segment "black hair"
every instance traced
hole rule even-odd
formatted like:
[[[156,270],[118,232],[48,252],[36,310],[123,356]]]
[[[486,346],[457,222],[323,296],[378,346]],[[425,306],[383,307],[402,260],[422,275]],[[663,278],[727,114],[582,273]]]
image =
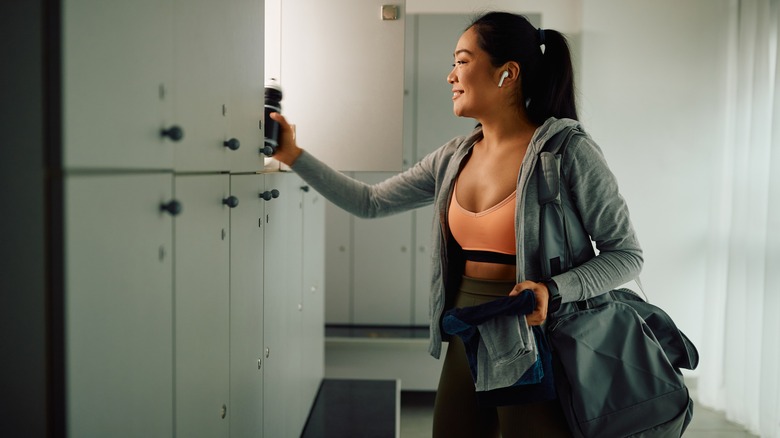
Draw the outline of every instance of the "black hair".
[[[577,119],[574,85],[574,78],[570,52],[566,38],[560,32],[548,29],[542,30],[535,28],[525,16],[503,12],[489,12],[475,19],[467,29],[473,28],[476,32],[479,47],[489,55],[493,66],[498,67],[510,61],[514,61],[520,64],[520,69],[522,88],[517,104],[525,106],[528,117],[533,123],[541,125],[549,117]]]

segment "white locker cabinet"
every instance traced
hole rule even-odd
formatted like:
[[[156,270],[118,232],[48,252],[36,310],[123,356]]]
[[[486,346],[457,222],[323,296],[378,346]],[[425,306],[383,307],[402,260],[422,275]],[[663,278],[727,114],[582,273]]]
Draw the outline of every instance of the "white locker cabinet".
[[[308,403],[302,410],[306,415],[310,410],[311,404],[315,399],[321,380],[324,375],[324,327],[325,277],[324,259],[325,249],[325,228],[324,224],[325,200],[320,194],[304,185],[303,190],[303,228],[302,233],[304,245],[303,256],[303,319],[302,365],[301,380],[303,388],[303,400]]]
[[[286,242],[285,250],[288,261],[289,276],[287,290],[282,293],[286,296],[289,315],[287,337],[286,341],[289,347],[287,351],[287,367],[288,378],[292,379],[290,388],[293,390],[288,393],[289,412],[286,417],[287,423],[287,430],[290,436],[300,436],[308,413],[308,404],[304,402],[304,384],[303,379],[305,366],[304,362],[304,341],[306,336],[304,332],[303,309],[303,192],[301,179],[293,174],[281,174],[281,185],[289,195],[277,206],[283,206],[284,210],[274,212],[280,216],[271,217],[271,221],[283,218],[285,223],[283,232]],[[268,257],[272,257],[276,247],[269,247]]]
[[[69,176],[65,178],[65,294],[67,405],[67,435],[74,437],[171,437],[173,432],[173,296],[173,219],[159,207],[172,200],[172,176],[159,174],[133,175]]]
[[[263,344],[263,267],[264,245],[263,233],[265,226],[264,200],[258,197],[264,190],[264,176],[257,174],[231,175],[230,192],[240,203],[230,211],[230,407],[230,436],[235,437],[253,437],[262,436],[263,414],[263,373],[264,369]]]
[[[63,162],[65,168],[156,169],[170,169],[173,164],[173,140],[161,137],[161,130],[179,126],[180,122],[173,118],[170,91],[173,74],[173,58],[172,0],[142,0],[130,2],[117,0],[64,0],[62,4],[63,22]]]
[[[263,331],[265,352],[263,404],[264,410],[264,436],[271,437],[297,436],[292,423],[296,413],[298,398],[300,364],[290,360],[300,356],[293,351],[300,347],[300,314],[297,305],[300,301],[301,289],[300,241],[293,235],[301,233],[299,189],[292,184],[293,175],[281,173],[265,174],[265,194],[268,199],[265,204],[266,217],[264,235],[265,250],[264,259],[264,310]]]
[[[330,205],[326,214],[326,257],[328,293],[326,304],[327,322],[333,324],[347,323],[373,325],[412,324],[418,326],[428,325],[431,270],[431,255],[432,206],[427,206],[411,213],[412,220],[401,217],[373,220],[350,219],[349,215]],[[467,118],[460,118],[453,115],[446,78],[452,62],[452,51],[462,31],[472,17],[458,14],[421,14],[405,16],[405,94],[403,110],[404,169],[408,168],[455,136],[467,134],[474,129],[475,121]],[[407,247],[408,257],[400,257],[395,250],[397,243],[387,246],[387,242],[397,238],[405,244],[410,239],[411,244]],[[396,277],[383,277],[403,263],[408,263],[411,282],[405,265]],[[372,254],[380,244],[388,250],[386,254]],[[388,291],[402,291],[402,298]],[[353,314],[349,315],[347,309],[353,304]],[[378,276],[385,281],[371,281]],[[412,291],[408,301],[406,291]],[[353,254],[343,254],[351,249]]]
[[[264,2],[248,0],[192,0],[141,0],[131,3],[114,0],[65,0],[63,4],[64,162],[68,169],[175,169],[179,171],[251,171],[263,169],[263,157],[259,152],[262,139],[260,120],[262,116]]]
[[[412,281],[412,211],[382,218],[366,219],[355,218],[353,239],[354,251],[354,277],[353,295],[355,324],[411,325]],[[369,184],[380,182],[394,174],[390,172],[367,172],[356,174],[357,178]]]
[[[352,322],[352,263],[351,259],[352,253],[352,216],[348,213],[330,202],[327,202],[325,208],[325,221],[327,229],[325,236],[325,251],[326,289],[328,293],[325,305],[326,323],[331,324],[348,324]]]
[[[429,326],[430,318],[429,314],[430,304],[433,255],[431,251],[431,236],[433,224],[433,206],[428,206],[415,210],[415,245],[416,251],[414,263],[413,315],[413,324],[417,326]]]
[[[227,437],[229,428],[229,317],[229,207],[222,202],[229,198],[229,175],[177,175],[174,181],[175,196],[181,202],[182,210],[175,220],[175,398],[176,435],[180,437]]]
[[[451,100],[452,94],[450,85],[446,83],[446,77],[452,67],[454,49],[461,34],[473,17],[469,15],[450,14],[421,14],[416,17],[417,25],[416,40],[408,42],[408,50],[413,50],[417,55],[411,68],[416,72],[413,99],[414,105],[415,145],[416,152],[415,163],[456,136],[469,134],[477,123],[474,119],[454,116]]]

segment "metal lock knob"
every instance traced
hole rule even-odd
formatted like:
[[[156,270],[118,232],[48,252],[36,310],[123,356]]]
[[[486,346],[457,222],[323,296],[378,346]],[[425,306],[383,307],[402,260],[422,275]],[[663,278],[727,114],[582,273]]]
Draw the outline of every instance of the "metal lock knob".
[[[239,204],[239,200],[237,197],[233,196],[226,197],[228,198],[223,199],[223,204],[229,207],[230,208],[234,208],[238,206]]]
[[[259,193],[259,197],[267,201],[271,200],[273,198],[278,198],[280,194],[280,192],[276,189],[274,189],[270,191],[266,191],[260,194]]]
[[[168,213],[172,216],[176,216],[182,212],[182,206],[180,202],[176,200],[172,200],[166,203],[162,203],[160,206],[160,210]]]
[[[184,134],[182,129],[178,126],[174,125],[166,129],[161,129],[161,137],[168,137],[170,140],[178,142],[183,138]]]
[[[239,140],[235,138],[230,139],[223,142],[223,145],[233,151],[238,150],[240,147],[240,142]]]

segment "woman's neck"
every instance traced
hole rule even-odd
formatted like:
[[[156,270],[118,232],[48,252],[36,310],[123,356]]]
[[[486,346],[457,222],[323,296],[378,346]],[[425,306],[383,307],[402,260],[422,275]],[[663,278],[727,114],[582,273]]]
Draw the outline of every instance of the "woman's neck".
[[[515,144],[520,140],[527,144],[533,136],[538,126],[530,122],[524,114],[519,116],[515,113],[502,112],[502,113],[494,117],[480,121],[482,125],[483,139],[481,143],[487,148],[499,147]]]

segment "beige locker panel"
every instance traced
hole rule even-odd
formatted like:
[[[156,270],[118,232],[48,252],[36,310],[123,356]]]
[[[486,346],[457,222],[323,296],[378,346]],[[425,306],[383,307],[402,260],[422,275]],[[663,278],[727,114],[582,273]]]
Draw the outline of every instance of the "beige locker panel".
[[[452,67],[454,50],[460,35],[473,17],[465,15],[422,14],[416,17],[417,23],[416,41],[410,42],[406,49],[415,51],[414,66],[416,77],[414,103],[415,122],[416,162],[456,136],[467,135],[477,123],[474,119],[454,116],[453,112],[451,87],[446,82],[446,78]]]
[[[287,431],[294,436],[300,436],[308,414],[308,409],[312,400],[307,400],[307,383],[305,379],[307,367],[311,364],[314,359],[306,349],[310,340],[305,330],[306,325],[304,309],[304,253],[313,249],[304,241],[303,226],[303,219],[304,185],[297,175],[291,173],[283,176],[283,186],[287,188],[288,196],[283,203],[285,210],[283,214],[287,222],[285,232],[287,236],[287,249],[289,260],[289,288],[287,308],[290,314],[288,333],[288,341],[290,345],[288,352],[288,371],[293,375],[295,380],[293,384],[294,392],[290,395],[291,411],[287,418]]]
[[[175,197],[181,202],[182,210],[175,223],[175,389],[176,435],[180,437],[227,437],[231,411],[229,403],[229,208],[222,201],[229,196],[229,175],[194,175],[175,177]]]
[[[325,199],[318,193],[312,189],[304,189],[303,200],[303,228],[302,232],[304,249],[303,254],[303,342],[302,371],[303,399],[305,404],[302,411],[308,413],[315,398],[321,381],[324,375],[324,334],[325,270],[324,266],[325,244]]]
[[[171,437],[173,432],[173,335],[172,282],[173,278],[172,217],[160,211],[160,204],[172,200],[172,175],[90,176],[70,176],[65,179],[65,291],[67,415],[68,437]]]
[[[352,324],[352,290],[351,286],[352,280],[352,264],[351,260],[352,248],[351,226],[354,219],[350,214],[331,203],[327,202],[325,209],[325,219],[327,230],[325,237],[326,252],[325,260],[327,296],[325,306],[326,320],[328,324]]]
[[[290,173],[266,173],[266,191],[278,190],[279,196],[266,202],[266,228],[264,234],[265,249],[264,262],[264,293],[265,297],[264,334],[266,353],[266,367],[264,371],[264,436],[300,436],[308,411],[302,413],[304,405],[301,376],[301,362],[303,358],[303,333],[302,254],[303,240],[301,234],[302,226],[302,195],[300,178]]]
[[[264,324],[263,331],[265,351],[263,405],[264,411],[263,436],[273,437],[296,436],[289,429],[288,421],[293,405],[294,388],[298,383],[297,369],[289,363],[293,348],[298,348],[291,340],[297,335],[292,327],[297,321],[297,309],[291,310],[291,301],[295,302],[300,290],[300,272],[293,254],[295,250],[290,243],[289,235],[300,228],[293,228],[293,219],[288,214],[287,204],[299,200],[298,192],[291,192],[285,184],[287,175],[279,173],[265,174],[265,191],[270,195],[275,189],[278,194],[277,198],[270,197],[265,203],[266,220],[264,234],[265,251],[264,256]]]
[[[353,295],[355,324],[376,325],[411,325],[412,281],[412,212],[408,212],[387,217],[374,219],[354,219],[354,280]],[[380,182],[394,174],[386,172],[365,172],[357,175],[358,179],[370,184]]]
[[[175,144],[175,170],[183,171],[229,170],[230,156],[234,152],[223,144],[227,139],[227,111],[230,70],[236,60],[231,59],[228,34],[231,30],[225,2],[217,0],[172,0],[174,4],[174,16],[171,21],[174,31],[174,71],[173,92],[174,114],[184,131],[184,137]]]
[[[430,307],[429,303],[431,292],[432,265],[433,255],[431,251],[431,236],[433,224],[433,207],[430,206],[419,209],[414,212],[415,216],[415,255],[414,278],[415,286],[413,292],[413,324],[420,326],[427,326],[430,321],[429,311]]]
[[[63,159],[65,168],[95,168],[170,169],[173,164],[173,141],[161,136],[161,130],[179,125],[180,121],[172,117],[171,84],[173,73],[173,37],[171,0],[140,0],[131,2],[115,0],[66,0],[62,2],[63,14]]]
[[[230,402],[230,436],[235,437],[254,437],[262,435],[263,413],[262,395],[263,385],[263,260],[264,201],[257,196],[264,191],[264,179],[263,175],[231,175],[230,192],[239,202],[238,206],[230,210]]]
[[[304,343],[303,320],[303,249],[302,222],[303,208],[302,201],[303,195],[301,180],[297,175],[290,173],[281,175],[280,186],[285,187],[287,195],[278,205],[283,206],[284,210],[271,215],[271,221],[283,218],[286,243],[285,250],[288,261],[288,285],[286,310],[289,314],[287,340],[289,346],[287,360],[286,372],[292,380],[291,386],[293,390],[288,397],[287,431],[292,436],[300,436],[303,429],[308,411],[304,409],[303,378]]]
[[[400,170],[402,163],[402,131],[404,87],[404,9],[402,0],[398,20],[382,20],[380,10],[385,2],[377,0],[334,0],[330,1],[284,0],[282,7],[281,40],[281,84],[284,90],[283,111],[297,127],[298,142],[325,162],[338,170],[357,171],[381,171]],[[355,62],[338,62],[342,54]]]
[[[229,154],[231,159],[230,169],[234,172],[259,171],[264,167],[264,156],[260,152],[263,142],[263,133],[260,123],[264,114],[264,7],[263,2],[252,0],[232,0],[228,5],[228,18],[231,30],[230,35],[229,52],[232,60],[228,69],[230,86],[227,109],[228,128],[226,138],[239,140],[240,148]]]

